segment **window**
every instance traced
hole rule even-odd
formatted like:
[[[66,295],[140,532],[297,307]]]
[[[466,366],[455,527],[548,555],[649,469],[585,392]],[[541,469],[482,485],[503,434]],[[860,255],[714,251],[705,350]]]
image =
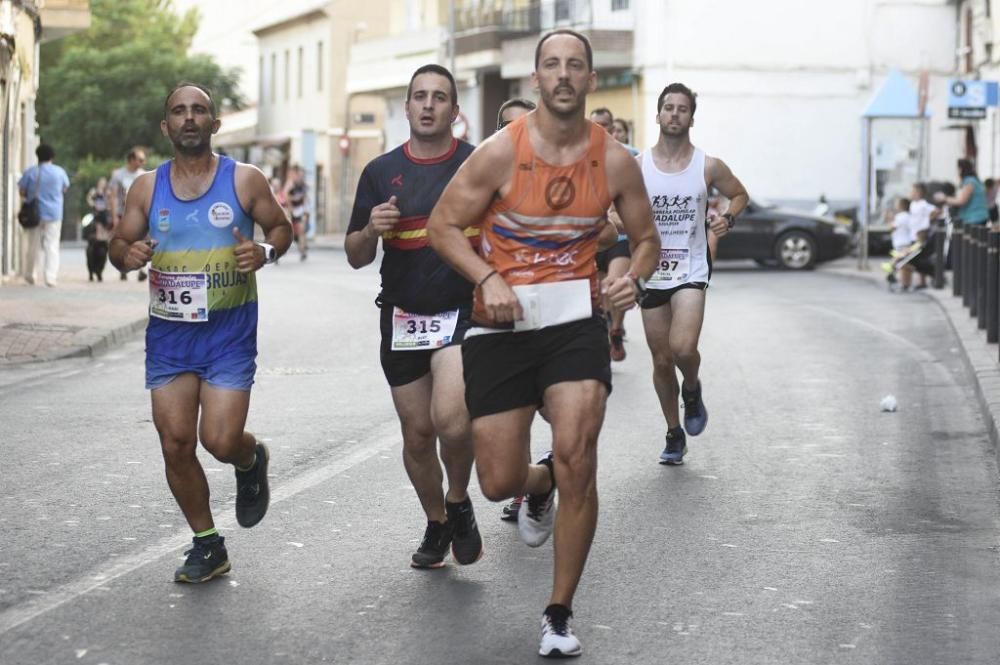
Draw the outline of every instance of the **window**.
[[[569,0],[556,0],[554,9],[555,15],[555,19],[557,22],[561,22],[570,20],[570,4]]]
[[[276,53],[271,53],[271,68],[270,89],[270,99],[271,103],[276,103],[277,77],[277,57]]]
[[[264,56],[262,54],[259,58],[258,77],[259,77],[258,86],[258,96],[259,104],[263,105],[265,101],[265,80],[264,78],[266,73]]]
[[[300,100],[303,95],[303,80],[304,58],[304,50],[301,46],[298,48],[297,59],[297,96]]]
[[[290,52],[287,48],[284,53],[284,99],[288,101],[290,90]]]
[[[614,11],[629,10],[629,0],[612,0],[611,5],[611,10]]]
[[[317,91],[323,91],[323,42],[321,41],[317,43]]]

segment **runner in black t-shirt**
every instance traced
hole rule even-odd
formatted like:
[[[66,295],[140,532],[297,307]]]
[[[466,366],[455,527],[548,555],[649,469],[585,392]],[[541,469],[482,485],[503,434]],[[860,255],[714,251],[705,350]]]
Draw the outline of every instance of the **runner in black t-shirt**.
[[[402,427],[404,465],[429,521],[422,541],[410,563],[415,568],[440,568],[450,546],[456,562],[470,565],[482,555],[482,542],[467,489],[474,457],[468,414],[465,404],[461,341],[469,325],[473,285],[440,260],[428,243],[425,224],[445,187],[473,147],[452,137],[451,126],[458,113],[456,85],[450,71],[437,65],[425,65],[414,72],[407,93],[405,112],[410,125],[410,141],[370,162],[361,174],[345,245],[349,263],[357,269],[374,261],[380,236],[384,252],[381,268],[382,288],[376,303],[381,307],[381,362]],[[448,480],[447,496],[442,489],[442,461]],[[469,233],[470,242],[478,245],[478,229]],[[437,439],[441,444],[440,460],[437,450]]]

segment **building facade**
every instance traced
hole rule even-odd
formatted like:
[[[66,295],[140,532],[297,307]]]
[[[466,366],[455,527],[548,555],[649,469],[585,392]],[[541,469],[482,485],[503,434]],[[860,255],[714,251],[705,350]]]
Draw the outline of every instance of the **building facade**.
[[[16,184],[24,170],[35,163],[34,151],[38,143],[35,127],[35,103],[39,81],[40,45],[44,42],[59,39],[90,26],[89,0],[0,0],[0,135],[3,141],[0,150],[0,177],[2,181],[2,196],[0,200],[0,284],[15,276],[24,262],[23,252],[25,248],[22,232],[15,219],[20,202]]]

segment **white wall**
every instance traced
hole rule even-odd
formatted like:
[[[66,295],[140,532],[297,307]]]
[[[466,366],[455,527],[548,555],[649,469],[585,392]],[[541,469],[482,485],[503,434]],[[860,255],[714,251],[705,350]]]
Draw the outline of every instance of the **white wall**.
[[[935,114],[930,132],[932,177],[953,178],[956,133],[942,130],[947,121],[945,79],[953,68],[956,30],[955,9],[944,0],[772,0],[763,3],[716,0],[670,0],[637,4],[636,63],[643,72],[643,100],[651,125],[645,128],[646,144],[656,140],[653,112],[659,92],[668,82],[683,81],[699,94],[693,141],[727,162],[752,192],[770,199],[813,201],[823,192],[830,200],[856,201],[860,191],[860,117],[890,68],[900,68],[916,87],[918,70],[931,70],[930,105]]]
[[[264,69],[261,88],[262,96],[258,103],[258,134],[267,137],[288,135],[297,137],[302,129],[313,129],[322,132],[328,128],[331,115],[330,100],[331,96],[329,70],[332,58],[331,47],[344,49],[342,45],[331,45],[331,27],[329,19],[318,19],[304,25],[296,25],[275,33],[262,36],[259,41],[259,53],[264,59]],[[323,89],[318,88],[318,61],[317,44],[322,42]],[[303,48],[302,95],[298,95],[299,66],[298,53],[299,47]],[[285,52],[290,56],[288,91],[286,96],[285,75]],[[276,77],[272,72],[272,56],[276,57]]]

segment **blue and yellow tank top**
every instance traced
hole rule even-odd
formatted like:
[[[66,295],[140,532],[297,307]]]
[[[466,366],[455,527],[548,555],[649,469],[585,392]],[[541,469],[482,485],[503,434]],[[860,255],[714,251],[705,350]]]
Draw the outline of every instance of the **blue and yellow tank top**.
[[[151,263],[150,282],[151,295],[150,318],[146,333],[146,353],[193,366],[205,364],[221,355],[236,353],[256,354],[257,294],[255,275],[238,273],[234,252],[236,242],[232,229],[237,227],[245,238],[253,238],[253,221],[240,204],[235,187],[236,161],[220,154],[216,174],[210,189],[196,200],[180,200],[174,194],[170,181],[171,160],[158,167],[149,213],[149,235],[156,243]],[[157,300],[186,302],[164,318]]]

